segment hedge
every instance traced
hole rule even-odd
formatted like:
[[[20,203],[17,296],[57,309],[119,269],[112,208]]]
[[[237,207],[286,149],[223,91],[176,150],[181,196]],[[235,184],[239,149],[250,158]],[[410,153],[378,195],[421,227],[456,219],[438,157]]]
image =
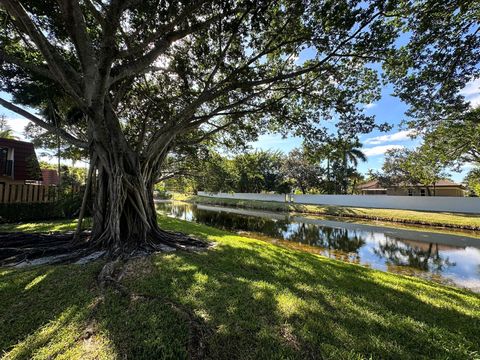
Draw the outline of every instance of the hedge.
[[[0,223],[31,221],[55,219],[66,217],[65,216],[61,202],[52,202],[50,203],[18,203],[0,204]]]

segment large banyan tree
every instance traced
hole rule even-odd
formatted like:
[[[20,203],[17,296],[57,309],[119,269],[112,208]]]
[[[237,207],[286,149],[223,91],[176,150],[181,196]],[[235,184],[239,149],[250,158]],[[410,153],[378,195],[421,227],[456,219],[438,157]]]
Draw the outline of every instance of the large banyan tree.
[[[385,19],[390,9],[387,1],[331,0],[302,1],[238,0],[198,0],[180,1],[158,0],[0,0],[0,75],[1,105],[25,117],[37,126],[88,153],[96,174],[95,199],[91,245],[109,250],[113,254],[121,254],[137,249],[155,249],[160,244],[175,245],[182,237],[162,230],[158,227],[152,194],[152,187],[162,175],[168,154],[176,149],[205,141],[219,134],[231,141],[254,139],[260,133],[270,131],[322,139],[328,132],[326,128],[334,123],[345,135],[370,131],[375,126],[373,117],[363,115],[363,105],[379,98],[379,82],[374,63],[385,58],[395,32]]]

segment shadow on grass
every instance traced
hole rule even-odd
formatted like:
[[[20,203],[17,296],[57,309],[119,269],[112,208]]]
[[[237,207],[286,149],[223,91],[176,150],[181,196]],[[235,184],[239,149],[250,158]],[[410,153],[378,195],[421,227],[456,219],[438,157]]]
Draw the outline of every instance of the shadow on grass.
[[[205,357],[218,359],[299,358],[473,358],[480,355],[480,297],[475,294],[418,280],[384,273],[274,246],[259,241],[242,238],[223,231],[170,219],[162,219],[162,225],[172,230],[181,230],[216,241],[218,245],[209,251],[194,253],[179,252],[170,254],[160,254],[132,264],[123,282],[130,292],[142,295],[129,297],[107,291],[102,302],[95,307],[91,305],[99,295],[93,284],[100,265],[55,267],[3,273],[0,284],[1,306],[0,322],[10,328],[0,336],[1,348],[8,350],[11,358],[27,358],[50,351],[65,343],[73,357],[84,358],[89,347],[81,332],[93,323],[97,339],[96,357],[114,357],[138,359],[202,357],[191,348],[192,326],[174,307],[186,309],[206,328],[200,335],[208,346]],[[77,333],[73,335],[65,334],[65,328]],[[15,350],[25,349],[17,356]]]
[[[91,306],[96,296],[91,287],[93,278],[100,268],[98,263],[89,267],[71,266],[39,267],[23,270],[0,269],[0,321],[1,325],[0,338],[0,354],[2,358],[29,359],[46,351],[49,358],[61,353],[65,355],[69,353],[69,349],[78,341],[78,336],[82,334],[84,326],[87,321]]]
[[[326,215],[337,216],[344,216],[349,217],[358,216],[358,212],[351,208],[338,206],[324,206],[324,212]]]

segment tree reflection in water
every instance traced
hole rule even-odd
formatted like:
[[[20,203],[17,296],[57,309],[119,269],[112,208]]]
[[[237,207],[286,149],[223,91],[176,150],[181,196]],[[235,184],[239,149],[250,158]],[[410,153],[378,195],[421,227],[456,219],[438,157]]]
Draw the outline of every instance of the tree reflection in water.
[[[381,258],[387,260],[387,265],[402,266],[406,266],[418,269],[423,271],[427,271],[440,273],[449,267],[455,266],[456,262],[451,262],[448,257],[442,257],[439,251],[439,245],[432,243],[421,243],[413,242],[411,243],[407,240],[400,242],[385,235],[386,241],[380,244],[374,249],[374,253]]]

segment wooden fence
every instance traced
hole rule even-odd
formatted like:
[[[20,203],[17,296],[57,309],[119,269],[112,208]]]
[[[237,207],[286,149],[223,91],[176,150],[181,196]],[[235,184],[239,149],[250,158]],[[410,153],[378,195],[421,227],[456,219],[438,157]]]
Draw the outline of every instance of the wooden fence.
[[[51,202],[58,200],[58,190],[57,186],[47,185],[23,184],[0,183],[0,203],[28,203]],[[76,193],[80,190],[80,186],[72,186],[72,193]]]

